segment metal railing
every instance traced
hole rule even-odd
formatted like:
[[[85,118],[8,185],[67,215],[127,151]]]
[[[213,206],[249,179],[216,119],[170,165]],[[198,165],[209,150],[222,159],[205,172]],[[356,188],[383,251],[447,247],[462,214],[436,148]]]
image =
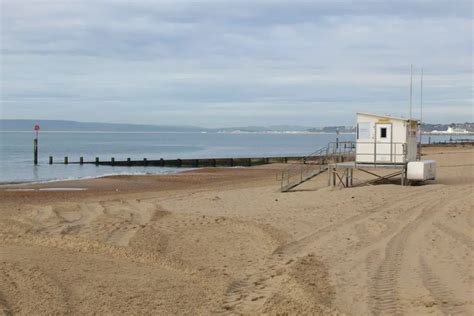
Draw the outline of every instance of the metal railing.
[[[407,164],[407,144],[400,142],[390,142],[386,143],[378,142],[357,142],[356,163],[358,164],[377,165],[381,165],[385,166],[394,165],[392,166]],[[360,147],[366,145],[371,148],[367,152],[363,152]],[[380,151],[384,146],[385,150]],[[363,159],[358,159],[361,155]]]
[[[329,163],[333,162],[337,159],[341,159],[341,157],[354,156],[356,147],[354,142],[330,142],[327,146],[319,149],[303,158],[293,165],[277,174],[277,179],[280,183],[282,192],[287,191],[308,180],[326,171]]]
[[[428,145],[431,144],[470,144],[474,143],[474,138],[472,139],[466,138],[468,139],[452,139],[441,141],[435,141],[431,142],[431,139],[428,144]],[[425,143],[424,145],[426,145]]]

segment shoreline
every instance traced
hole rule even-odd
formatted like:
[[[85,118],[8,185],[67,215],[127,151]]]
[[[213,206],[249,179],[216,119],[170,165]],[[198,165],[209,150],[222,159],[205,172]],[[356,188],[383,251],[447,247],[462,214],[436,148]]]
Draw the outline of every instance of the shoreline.
[[[206,166],[200,167],[174,167],[146,166],[134,166],[114,165],[116,166],[105,165],[106,167],[123,168],[139,168],[142,170],[158,168],[164,172],[143,171],[139,172],[110,173],[94,176],[89,176],[73,178],[38,180],[1,181],[0,182],[0,189],[13,186],[20,186],[40,184],[86,180],[118,176],[156,176],[177,174],[190,171],[211,168]],[[439,143],[435,142],[430,144],[426,143],[422,143],[422,148],[429,149],[429,148],[458,147],[474,147],[474,138],[473,141],[468,143],[459,143],[455,142],[451,143],[448,142],[444,143]],[[245,166],[220,166],[214,168],[248,168]],[[73,166],[78,166],[80,163],[73,162],[68,163]],[[126,163],[126,161],[117,161],[117,163]],[[54,165],[64,166],[64,164],[58,163]],[[93,165],[93,163],[89,162],[84,165]],[[211,158],[204,158],[201,160],[211,160]],[[217,158],[216,160],[220,159],[224,160],[229,158]],[[182,159],[185,160],[196,160],[195,159]],[[45,163],[44,166],[52,166]],[[246,159],[244,158],[232,158],[235,159]]]
[[[61,182],[65,182],[86,180],[90,180],[110,177],[125,176],[152,176],[169,175],[176,174],[189,171],[195,169],[191,168],[179,168],[181,169],[175,168],[178,170],[169,172],[159,173],[147,172],[139,173],[141,172],[135,173],[111,173],[102,175],[94,176],[89,176],[74,178],[55,179],[45,180],[37,180],[39,181],[33,180],[29,181],[25,180],[23,181],[21,180],[17,182],[0,182],[0,190],[4,187],[13,186],[19,186],[32,185],[54,183]],[[159,167],[162,168],[169,168],[167,167]]]

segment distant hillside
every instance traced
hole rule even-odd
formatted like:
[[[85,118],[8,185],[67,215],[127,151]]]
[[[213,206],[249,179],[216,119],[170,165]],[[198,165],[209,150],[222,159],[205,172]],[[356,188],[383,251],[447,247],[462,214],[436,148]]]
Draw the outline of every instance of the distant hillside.
[[[352,133],[356,131],[355,127],[351,126],[327,126],[329,127],[313,128],[309,129],[310,132],[314,132],[333,133],[338,133],[336,132],[345,133]]]
[[[154,125],[126,124],[70,121],[60,120],[20,120],[0,119],[0,131],[32,131],[35,124],[39,124],[42,131],[79,131],[90,132],[94,131],[109,132],[195,132],[226,133],[239,132],[256,133],[279,132],[292,132],[335,133],[338,131],[341,133],[348,133],[355,132],[355,126],[337,126],[315,127],[289,125],[261,126],[232,127],[222,128],[204,128],[192,126],[174,126],[170,125],[166,126]],[[474,123],[429,124],[424,122],[421,129],[425,132],[429,132],[435,130],[441,131],[445,130],[449,127],[462,128],[474,133]]]
[[[261,126],[255,126],[237,127],[221,128],[213,129],[213,131],[220,132],[232,132],[237,131],[253,133],[272,132],[283,132],[287,131],[300,132],[304,132],[309,131],[310,127],[301,126],[287,125],[276,125],[272,126],[267,126],[269,127]]]
[[[0,131],[32,131],[35,124],[39,124],[42,131],[98,131],[121,132],[197,132],[206,131],[206,129],[192,126],[165,126],[149,125],[127,124],[103,123],[80,122],[74,121],[52,120],[0,120]]]
[[[291,131],[304,132],[308,131],[311,127],[286,125],[278,125],[266,127],[262,126],[231,127],[225,128],[204,128],[192,126],[167,126],[151,125],[129,124],[104,123],[92,122],[84,122],[57,120],[10,120],[0,119],[0,131],[32,131],[35,124],[39,124],[42,131],[87,131],[120,132],[212,132],[232,132],[239,131],[252,133],[271,132],[280,132]]]

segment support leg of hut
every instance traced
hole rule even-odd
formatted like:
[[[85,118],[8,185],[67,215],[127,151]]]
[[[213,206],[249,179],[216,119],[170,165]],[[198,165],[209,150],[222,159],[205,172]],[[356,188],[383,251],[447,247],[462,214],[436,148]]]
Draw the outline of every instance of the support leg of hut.
[[[349,170],[351,169],[347,168],[345,170],[345,184],[346,188],[349,187]]]

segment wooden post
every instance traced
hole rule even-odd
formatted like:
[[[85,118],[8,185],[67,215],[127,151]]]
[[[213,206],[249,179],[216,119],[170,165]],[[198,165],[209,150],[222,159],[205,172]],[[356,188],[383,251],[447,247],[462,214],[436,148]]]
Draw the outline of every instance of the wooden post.
[[[331,169],[332,168],[328,167],[327,172],[328,172],[327,185],[328,186],[332,185],[331,184]]]
[[[49,164],[53,164],[53,157],[51,156],[49,156]]]
[[[181,167],[182,165],[182,160],[181,159],[177,159],[176,163],[177,161],[177,167]]]
[[[199,159],[196,159],[195,162],[195,166],[198,167],[199,167]]]
[[[162,158],[160,158],[160,166],[163,167],[164,167],[165,163],[164,164],[164,159]]]
[[[410,185],[410,181],[408,180],[407,173],[407,165],[404,170],[404,184],[405,186],[409,186]]]
[[[406,178],[406,174],[405,172],[406,168],[404,167],[402,168],[401,177],[401,185],[404,186],[405,186]]]
[[[111,165],[114,166],[115,164],[115,159],[113,156],[111,159]]]
[[[66,157],[68,156],[64,157],[64,164],[66,164],[67,166],[68,162],[68,157]]]
[[[345,175],[345,184],[346,188],[349,187],[349,168],[346,168],[345,173],[346,177]]]
[[[34,140],[34,165],[38,165],[38,137],[40,129],[40,127],[37,123],[34,127],[35,134],[36,136]]]
[[[95,164],[98,165],[99,165],[99,157],[96,157],[95,160]]]
[[[252,161],[251,158],[248,158],[248,166],[250,167],[252,165]]]
[[[145,158],[143,159],[144,165],[145,166],[149,165],[148,164],[147,158]]]
[[[284,157],[284,163],[287,163],[288,162],[288,158],[286,157]]]
[[[131,158],[127,158],[127,162],[130,167],[131,165]]]
[[[84,162],[84,160],[82,156],[80,158],[80,164],[82,165]]]
[[[34,140],[34,165],[38,165],[38,140],[36,137]]]
[[[234,163],[233,158],[230,158],[230,166],[233,167],[234,165]]]
[[[212,159],[212,163],[213,167],[216,167],[216,159]]]

